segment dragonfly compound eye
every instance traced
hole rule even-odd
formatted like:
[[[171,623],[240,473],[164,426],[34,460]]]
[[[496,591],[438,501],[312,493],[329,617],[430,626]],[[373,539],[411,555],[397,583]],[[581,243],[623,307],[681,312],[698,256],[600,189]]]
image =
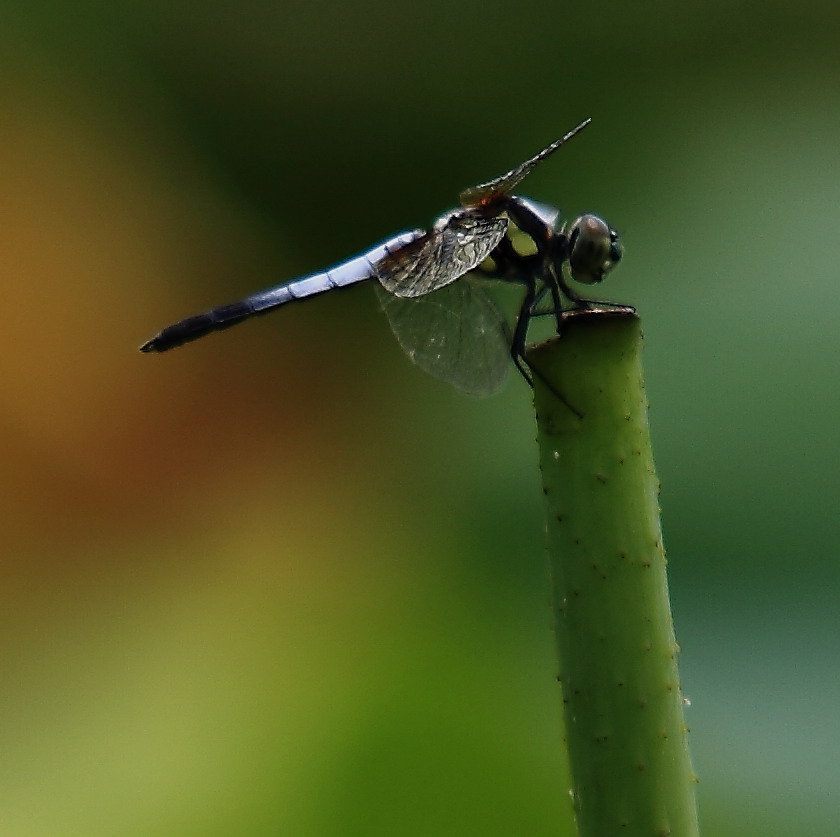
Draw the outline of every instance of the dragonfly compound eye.
[[[576,281],[586,284],[593,284],[602,281],[605,275],[622,257],[623,249],[615,230],[611,229],[604,220],[592,214],[587,214],[577,218],[568,225],[566,229],[569,245],[568,259],[572,278]]]

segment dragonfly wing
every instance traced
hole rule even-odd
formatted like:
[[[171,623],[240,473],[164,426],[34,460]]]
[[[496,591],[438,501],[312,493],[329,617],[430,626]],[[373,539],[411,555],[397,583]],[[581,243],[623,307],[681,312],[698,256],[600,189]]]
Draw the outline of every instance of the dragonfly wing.
[[[487,207],[500,198],[510,194],[515,187],[541,162],[551,155],[576,134],[588,125],[591,120],[587,119],[566,134],[521,164],[505,174],[492,180],[467,189],[462,192],[460,198],[461,204],[466,207],[477,206]]]
[[[435,377],[449,383],[462,392],[474,395],[488,395],[498,390],[504,382],[510,362],[510,349],[503,316],[493,301],[473,277],[466,278],[418,298],[401,298],[377,287],[377,293],[394,335],[411,361]]]
[[[455,211],[442,216],[429,232],[398,248],[389,251],[385,257],[373,264],[374,273],[383,287],[393,295],[403,298],[419,297],[445,287],[479,265],[497,245],[507,231],[508,221],[504,216],[486,217],[470,211]]]

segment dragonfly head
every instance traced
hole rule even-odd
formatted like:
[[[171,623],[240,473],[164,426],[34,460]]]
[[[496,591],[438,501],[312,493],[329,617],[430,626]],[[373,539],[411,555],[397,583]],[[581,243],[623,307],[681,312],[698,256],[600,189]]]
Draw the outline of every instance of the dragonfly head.
[[[571,276],[575,281],[586,284],[593,284],[601,282],[605,276],[620,260],[623,254],[623,248],[619,240],[617,232],[598,216],[591,214],[585,214],[566,225],[563,231],[568,241],[568,259]]]

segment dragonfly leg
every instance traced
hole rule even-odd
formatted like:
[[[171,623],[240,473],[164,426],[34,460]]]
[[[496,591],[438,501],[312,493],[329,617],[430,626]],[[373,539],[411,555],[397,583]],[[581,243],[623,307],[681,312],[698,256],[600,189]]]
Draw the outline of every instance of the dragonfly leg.
[[[554,312],[557,325],[557,334],[559,335],[561,332],[563,307],[562,306],[559,283],[555,281],[550,283],[550,287],[554,308]]]
[[[533,388],[535,378],[539,379],[552,393],[559,400],[578,418],[583,419],[583,414],[570,403],[561,392],[556,389],[536,367],[528,361],[525,352],[525,347],[527,332],[534,306],[545,291],[545,287],[538,293],[536,287],[536,280],[532,278],[525,283],[526,291],[517,320],[511,344],[511,356],[517,369],[529,385]]]
[[[538,308],[549,289],[546,285],[544,285],[537,293],[531,307],[530,316],[542,316],[545,314],[554,314],[554,309],[539,311]]]
[[[575,415],[578,419],[583,419],[584,415],[573,405],[568,400],[537,368],[530,363],[524,354],[512,354],[512,358],[517,369],[528,384],[533,390],[534,386],[534,378],[539,379],[561,403]]]
[[[554,312],[557,319],[557,333],[561,335],[563,328],[562,317],[564,310],[561,300],[561,294],[569,300],[572,310],[584,310],[608,307],[623,310],[634,310],[622,304],[590,299],[582,297],[567,284],[561,270],[557,270],[556,282],[551,283],[551,290],[555,307]]]
[[[530,366],[524,356],[518,355],[512,353],[512,359],[518,371],[529,386],[533,389],[534,385],[533,378],[530,370]]]
[[[531,377],[527,376],[518,363],[517,366],[533,388],[533,379],[534,377],[540,380],[560,402],[578,418],[583,420],[584,414],[577,409],[539,370],[528,361],[526,357],[522,356],[520,360],[528,369]]]
[[[538,298],[536,280],[533,276],[523,277],[523,283],[526,289],[520,308],[510,345],[511,349],[511,354],[521,373],[517,358],[524,359],[524,355],[528,329],[534,306]]]

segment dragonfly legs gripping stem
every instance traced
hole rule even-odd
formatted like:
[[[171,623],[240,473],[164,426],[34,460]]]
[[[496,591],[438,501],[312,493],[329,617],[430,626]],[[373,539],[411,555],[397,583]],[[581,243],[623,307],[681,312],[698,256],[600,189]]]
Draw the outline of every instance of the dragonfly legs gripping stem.
[[[539,379],[559,401],[581,420],[583,415],[527,358],[525,351],[528,327],[532,316],[537,315],[535,307],[550,287],[555,307],[553,311],[543,313],[556,314],[558,325],[558,333],[561,322],[562,306],[558,289],[554,282],[546,282],[538,293],[535,279],[525,282],[526,292],[522,302],[511,342],[511,356],[517,369],[532,389],[534,385],[534,378]]]

